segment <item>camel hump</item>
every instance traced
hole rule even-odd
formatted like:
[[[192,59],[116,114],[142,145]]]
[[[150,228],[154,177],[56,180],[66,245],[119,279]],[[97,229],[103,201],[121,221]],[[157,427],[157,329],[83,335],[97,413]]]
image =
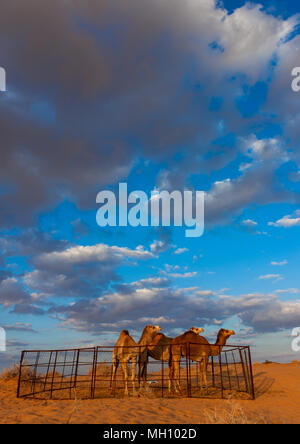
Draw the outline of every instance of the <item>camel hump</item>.
[[[124,336],[129,336],[129,331],[128,330],[124,330],[120,333],[120,337],[121,335]]]
[[[182,336],[184,339],[189,337],[194,338],[192,337],[198,336],[194,331],[188,330],[190,331],[186,331]]]

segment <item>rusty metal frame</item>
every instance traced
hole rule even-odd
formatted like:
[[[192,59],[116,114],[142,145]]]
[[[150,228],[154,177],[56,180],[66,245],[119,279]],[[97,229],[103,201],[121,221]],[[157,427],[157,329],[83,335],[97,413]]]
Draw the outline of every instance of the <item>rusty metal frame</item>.
[[[123,375],[120,366],[115,381],[112,381],[112,358],[113,346],[97,346],[97,347],[56,350],[25,350],[21,353],[17,393],[17,397],[41,397],[56,398],[60,392],[60,399],[73,399],[75,391],[79,397],[82,391],[84,398],[96,398],[116,396],[122,396],[124,385]],[[186,357],[182,357],[179,363],[178,374],[179,383],[184,389],[182,393],[188,397],[216,397],[223,398],[228,393],[247,393],[251,399],[255,399],[255,394],[250,347],[245,345],[231,345],[219,346],[219,354],[211,357],[211,365],[207,364],[208,385],[205,394],[199,384],[199,380],[203,382],[201,376],[199,379],[199,362],[191,360],[190,349],[191,343],[184,344]],[[135,378],[136,386],[140,390],[144,387],[151,387],[150,392],[159,397],[175,396],[168,392],[169,374],[169,367],[166,361],[155,361],[151,357],[148,361],[143,380],[139,380],[138,374]],[[130,395],[133,389],[130,377],[131,372],[127,370],[128,376],[128,384]],[[133,349],[140,350],[142,346],[136,345]],[[131,346],[125,346],[121,348],[132,348]],[[142,351],[138,351],[139,357]],[[217,363],[213,359],[217,357]]]

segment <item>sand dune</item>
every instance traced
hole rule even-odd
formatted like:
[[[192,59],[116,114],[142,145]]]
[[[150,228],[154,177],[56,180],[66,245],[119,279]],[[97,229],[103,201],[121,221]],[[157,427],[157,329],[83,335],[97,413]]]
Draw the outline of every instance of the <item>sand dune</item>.
[[[286,364],[254,364],[254,376],[257,400],[223,400],[184,398],[179,399],[157,398],[147,398],[145,394],[140,397],[130,397],[126,399],[62,400],[16,399],[17,379],[7,380],[0,379],[0,423],[103,423],[107,424],[116,423],[138,424],[175,423],[235,422],[287,423],[300,423],[300,387],[299,383],[300,367],[300,362]]]

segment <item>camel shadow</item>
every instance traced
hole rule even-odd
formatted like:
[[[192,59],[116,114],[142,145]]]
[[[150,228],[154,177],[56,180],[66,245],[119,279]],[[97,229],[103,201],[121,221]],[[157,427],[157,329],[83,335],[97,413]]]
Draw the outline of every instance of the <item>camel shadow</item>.
[[[254,380],[255,393],[255,397],[257,398],[263,395],[268,392],[269,392],[275,381],[275,379],[270,377],[266,376],[266,372],[261,372],[256,374],[255,374],[253,378]]]

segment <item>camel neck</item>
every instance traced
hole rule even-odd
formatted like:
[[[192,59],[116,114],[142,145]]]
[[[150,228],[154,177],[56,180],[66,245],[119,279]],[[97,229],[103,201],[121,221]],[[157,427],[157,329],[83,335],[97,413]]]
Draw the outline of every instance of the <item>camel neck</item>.
[[[151,335],[147,334],[143,334],[138,342],[138,345],[146,345],[151,342],[152,338]]]
[[[212,355],[215,356],[219,354],[222,350],[224,345],[226,344],[226,340],[228,340],[223,336],[219,336],[221,337],[218,337],[214,345],[213,347],[212,345]]]

